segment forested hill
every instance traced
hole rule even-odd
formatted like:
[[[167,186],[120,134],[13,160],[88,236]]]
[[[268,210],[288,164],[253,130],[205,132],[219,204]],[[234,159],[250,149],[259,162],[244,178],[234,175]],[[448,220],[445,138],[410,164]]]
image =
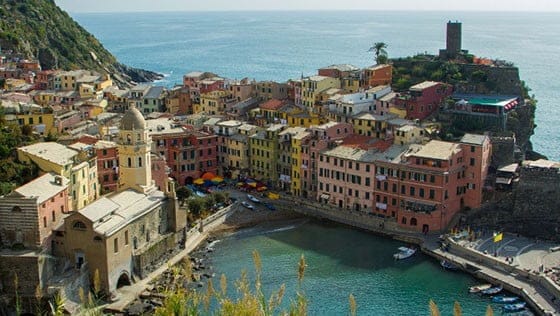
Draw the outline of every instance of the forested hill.
[[[53,0],[0,0],[0,49],[5,50],[11,50],[18,53],[27,58],[37,58],[41,63],[43,69],[62,69],[66,70],[81,69],[96,70],[103,73],[110,73],[115,81],[121,85],[126,85],[132,81],[139,82],[151,81],[157,79],[159,75],[153,72],[129,67],[118,62],[114,56],[108,51],[103,46],[96,38],[77,23],[64,11],[57,6]]]

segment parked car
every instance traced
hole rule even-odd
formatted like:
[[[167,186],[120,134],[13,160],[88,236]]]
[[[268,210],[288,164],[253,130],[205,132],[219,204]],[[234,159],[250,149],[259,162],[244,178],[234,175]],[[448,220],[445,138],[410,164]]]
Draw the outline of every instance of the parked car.
[[[249,203],[245,201],[244,201],[240,204],[246,208],[252,210],[254,210],[254,206]]]
[[[251,201],[255,203],[260,203],[260,200],[258,199],[254,196],[250,194],[247,194],[247,198]]]
[[[263,205],[268,209],[272,211],[276,210],[276,208],[273,204],[266,202],[264,202]]]

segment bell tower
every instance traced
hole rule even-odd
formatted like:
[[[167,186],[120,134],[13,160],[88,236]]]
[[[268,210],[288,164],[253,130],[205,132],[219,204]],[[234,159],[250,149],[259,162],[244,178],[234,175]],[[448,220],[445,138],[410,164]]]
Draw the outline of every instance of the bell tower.
[[[156,188],[154,181],[152,179],[150,155],[151,157],[151,138],[149,135],[145,120],[142,114],[136,107],[132,106],[125,114],[121,120],[118,145],[119,165],[119,191],[129,188],[132,188],[144,193],[148,193]]]

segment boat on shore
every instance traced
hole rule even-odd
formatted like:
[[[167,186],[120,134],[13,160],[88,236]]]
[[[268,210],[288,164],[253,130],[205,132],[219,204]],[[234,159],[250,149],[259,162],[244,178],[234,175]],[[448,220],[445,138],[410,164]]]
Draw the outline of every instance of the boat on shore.
[[[519,302],[521,303],[507,304],[502,307],[504,313],[516,312],[520,312],[519,311],[525,310],[526,304],[526,302]]]
[[[511,296],[499,295],[500,296],[496,296],[492,297],[492,302],[500,304],[512,304],[518,301],[520,298],[515,296]]]
[[[490,284],[479,284],[481,285],[476,285],[469,288],[469,292],[472,293],[478,293],[484,290],[486,290],[492,287],[492,285]]]
[[[451,262],[446,260],[442,260],[440,263],[440,264],[444,269],[448,270],[455,271],[459,269],[459,266]]]
[[[500,293],[503,289],[504,288],[500,285],[501,286],[491,287],[480,292],[484,295],[494,295]]]
[[[394,259],[399,260],[405,259],[410,257],[416,253],[416,249],[414,248],[402,247],[400,247],[398,248],[399,252],[393,255]]]

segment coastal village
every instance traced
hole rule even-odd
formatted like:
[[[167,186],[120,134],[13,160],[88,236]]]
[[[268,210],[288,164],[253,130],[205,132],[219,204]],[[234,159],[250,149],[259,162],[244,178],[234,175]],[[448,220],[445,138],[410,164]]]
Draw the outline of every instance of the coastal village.
[[[179,205],[178,189],[185,186],[195,194],[208,194],[209,188],[227,186],[271,199],[297,200],[330,210],[379,222],[378,229],[391,229],[413,236],[438,236],[462,227],[468,216],[462,213],[483,208],[490,197],[505,195],[519,187],[558,186],[560,163],[543,159],[528,161],[517,145],[515,135],[502,133],[511,114],[530,106],[518,86],[501,94],[486,94],[457,87],[442,81],[426,80],[398,90],[392,86],[395,67],[391,62],[360,68],[348,64],[328,65],[312,75],[282,82],[228,79],[209,72],[194,71],[184,75],[182,84],[170,88],[149,84],[137,84],[130,88],[118,87],[109,75],[87,70],[42,70],[39,61],[24,59],[15,52],[0,51],[0,101],[3,124],[19,126],[23,134],[34,135],[38,141],[17,148],[13,156],[18,162],[33,166],[38,172],[33,180],[13,186],[0,197],[0,294],[10,303],[15,292],[30,301],[37,292],[52,296],[54,291],[86,283],[98,275],[101,290],[109,295],[142,279],[164,254],[183,248],[189,237],[188,230],[196,224],[187,222],[187,211]],[[461,46],[461,23],[447,23],[447,45],[436,58],[463,63],[466,52]],[[465,126],[483,124],[489,132],[467,132],[459,136],[443,134],[445,125],[460,120]],[[496,61],[475,57],[476,67],[512,70]],[[559,290],[555,273],[550,273],[551,286]],[[18,289],[13,281],[15,276],[20,279]],[[465,237],[473,233],[467,227]]]

